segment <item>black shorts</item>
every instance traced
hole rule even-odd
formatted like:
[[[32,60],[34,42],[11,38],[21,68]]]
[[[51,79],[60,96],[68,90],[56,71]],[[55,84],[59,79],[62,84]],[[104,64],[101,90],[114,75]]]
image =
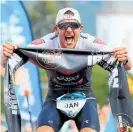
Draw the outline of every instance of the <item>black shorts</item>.
[[[60,130],[64,123],[65,122],[70,119],[70,118],[66,116],[66,115],[62,113],[57,109],[56,108],[56,102],[54,101],[47,101],[44,106],[44,107],[39,116],[38,121],[38,127],[44,126],[45,125],[49,126],[53,128],[55,132],[58,132]],[[100,132],[100,128],[98,115],[97,110],[97,104],[95,99],[87,99],[86,103],[83,108],[73,120],[74,120],[79,131],[84,128],[89,127],[87,128],[91,128],[97,131],[98,132]]]

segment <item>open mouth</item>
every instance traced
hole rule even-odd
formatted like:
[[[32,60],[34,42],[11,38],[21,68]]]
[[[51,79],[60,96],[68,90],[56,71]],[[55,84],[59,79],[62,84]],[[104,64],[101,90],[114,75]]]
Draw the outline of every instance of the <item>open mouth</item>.
[[[69,43],[72,43],[74,39],[74,36],[65,36],[65,40]]]

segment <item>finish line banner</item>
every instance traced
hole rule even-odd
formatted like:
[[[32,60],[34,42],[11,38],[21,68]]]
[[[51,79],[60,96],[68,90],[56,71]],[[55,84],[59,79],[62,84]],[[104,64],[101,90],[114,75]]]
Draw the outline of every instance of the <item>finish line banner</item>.
[[[14,83],[12,84],[16,91],[15,95],[12,93],[14,89],[9,89],[6,91],[9,97],[9,106],[5,106],[6,119],[8,126],[8,131],[15,132],[20,132],[21,127],[25,130],[34,125],[40,112],[42,108],[42,94],[40,86],[40,82],[38,68],[34,65],[28,62],[19,69],[16,73],[16,74],[14,78]],[[20,44],[20,47],[24,47],[28,44],[33,40],[33,36],[29,20],[25,9],[22,2],[18,1],[11,1],[3,0],[0,2],[1,6],[1,19],[0,23],[1,33],[2,38],[0,42],[0,45],[4,44],[7,40],[15,44]],[[21,117],[13,114],[17,114],[16,113],[15,109],[18,109],[17,113],[21,113]],[[17,102],[19,104],[19,110],[18,107],[17,105],[16,107]],[[7,100],[7,98],[4,98],[5,103]],[[17,100],[16,98],[15,96],[17,96]],[[11,110],[14,109],[14,111]]]
[[[101,51],[98,51],[94,50],[94,52],[90,51],[81,50],[67,49],[44,49],[36,47],[29,47],[25,48],[21,48],[17,49],[13,55],[8,59],[8,62],[6,66],[5,83],[5,96],[6,100],[5,105],[8,106],[7,109],[9,108],[9,104],[13,101],[9,102],[8,98],[12,98],[7,93],[8,89],[12,89],[12,93],[15,97],[16,90],[17,92],[16,88],[13,88],[13,79],[14,73],[18,68],[24,64],[29,60],[30,61],[39,67],[40,67],[46,70],[56,70],[62,68],[68,69],[70,70],[72,66],[76,68],[80,66],[86,67],[91,66],[98,64],[99,65],[106,70],[110,71],[110,77],[108,81],[108,82],[110,89],[110,100],[111,108],[117,129],[118,132],[126,132],[131,129],[133,128],[133,111],[132,104],[129,92],[126,76],[126,74],[122,64],[121,63],[117,64],[117,60],[116,59],[111,52],[105,50]],[[14,109],[10,109],[13,113],[10,113],[18,116],[17,110],[16,108],[14,113]],[[73,63],[74,65],[71,64]],[[20,114],[21,116],[21,111]]]

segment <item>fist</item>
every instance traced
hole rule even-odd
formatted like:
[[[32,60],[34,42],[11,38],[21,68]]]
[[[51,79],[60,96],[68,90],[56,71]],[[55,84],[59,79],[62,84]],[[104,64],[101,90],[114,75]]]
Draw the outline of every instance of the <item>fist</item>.
[[[2,45],[3,51],[3,56],[7,57],[12,55],[12,54],[15,48],[16,50],[19,46],[20,45],[13,44],[10,42],[6,42],[6,43]]]
[[[127,53],[127,52],[126,48],[120,47],[122,48],[115,48],[113,51],[114,56],[118,59],[118,61],[124,62],[122,61],[124,61],[128,58]]]

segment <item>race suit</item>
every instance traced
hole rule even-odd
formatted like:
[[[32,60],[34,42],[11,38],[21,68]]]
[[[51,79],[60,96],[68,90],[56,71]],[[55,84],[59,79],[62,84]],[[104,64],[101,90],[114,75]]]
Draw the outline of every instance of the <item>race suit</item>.
[[[60,96],[69,92],[78,91],[84,92],[87,97],[87,101],[85,105],[78,115],[74,118],[75,121],[78,129],[80,130],[86,127],[91,128],[97,131],[98,132],[100,131],[99,122],[97,111],[97,105],[96,100],[91,88],[92,86],[91,78],[92,70],[92,66],[90,67],[83,63],[88,62],[82,60],[87,58],[85,57],[80,56],[82,57],[78,57],[78,62],[76,61],[77,59],[72,59],[72,62],[67,62],[67,58],[63,60],[65,61],[60,63],[64,64],[63,66],[55,69],[50,70],[46,70],[48,79],[48,93],[45,100],[44,104],[44,108],[40,114],[38,121],[38,127],[44,126],[45,125],[49,126],[53,128],[55,132],[59,131],[59,130],[65,121],[69,120],[71,118],[69,118],[58,110],[56,108],[56,98]],[[59,38],[55,33],[51,33],[39,39],[33,41],[29,46],[36,46],[48,49],[56,49],[61,48],[59,40]],[[75,49],[84,49],[93,50],[93,49],[90,45],[95,42],[95,43],[100,44],[104,44],[103,42],[91,35],[86,33],[81,33],[77,43]],[[72,54],[71,56],[68,56],[70,61],[71,59],[69,58],[73,58]]]

